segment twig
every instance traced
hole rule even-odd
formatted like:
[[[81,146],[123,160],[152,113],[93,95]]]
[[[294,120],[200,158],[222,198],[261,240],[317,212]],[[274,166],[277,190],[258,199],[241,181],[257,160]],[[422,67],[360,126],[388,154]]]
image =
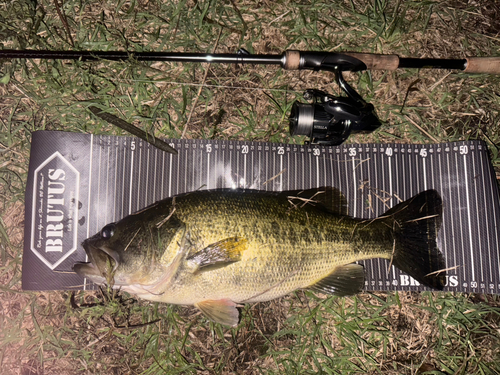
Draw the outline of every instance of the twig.
[[[431,140],[437,143],[439,143],[439,141],[429,133],[426,131],[421,127],[414,121],[408,116],[406,114],[405,118],[409,121],[423,133],[428,136]]]
[[[58,0],[54,0],[54,4],[59,17],[60,18],[63,25],[70,41],[71,46],[74,47],[74,41],[71,34],[70,30],[69,25],[65,16],[62,12],[59,5]]]
[[[284,169],[274,176],[269,179],[263,183],[262,184],[263,186],[269,183],[281,175],[286,171],[286,168]]]
[[[166,152],[176,155],[179,153],[176,150],[165,142],[155,137],[151,134],[147,133],[135,126],[129,123],[118,117],[103,111],[95,106],[89,106],[88,108],[93,114],[102,119],[114,125],[119,127],[128,132],[140,138],[158,148]]]

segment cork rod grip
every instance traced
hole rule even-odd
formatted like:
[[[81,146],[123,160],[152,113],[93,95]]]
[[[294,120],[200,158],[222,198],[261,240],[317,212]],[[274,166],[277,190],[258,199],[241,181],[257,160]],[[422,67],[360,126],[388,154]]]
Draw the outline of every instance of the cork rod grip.
[[[347,52],[342,52],[339,54],[347,55],[351,56],[360,60],[366,65],[368,70],[376,69],[377,70],[396,70],[399,65],[399,57],[396,55],[386,55],[365,53]],[[287,50],[285,53],[285,63],[283,67],[288,70],[295,70],[301,68],[301,52],[294,50]]]
[[[500,57],[466,57],[467,65],[464,71],[468,73],[477,73],[496,74],[500,74]]]
[[[366,65],[368,70],[396,70],[399,65],[399,57],[396,55],[370,54],[371,53],[345,52],[343,54],[351,56],[360,60]]]
[[[299,69],[300,65],[300,51],[294,50],[287,50],[285,53],[285,60],[284,69],[289,70],[295,70]]]

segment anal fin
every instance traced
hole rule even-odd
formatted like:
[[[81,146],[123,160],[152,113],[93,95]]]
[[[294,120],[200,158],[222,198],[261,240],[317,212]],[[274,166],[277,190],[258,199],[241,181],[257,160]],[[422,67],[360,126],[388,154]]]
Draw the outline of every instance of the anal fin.
[[[311,289],[322,293],[331,294],[338,296],[344,296],[353,295],[361,292],[364,286],[365,276],[364,267],[359,264],[348,264],[336,267],[334,271],[324,278],[309,287]]]
[[[195,304],[196,307],[208,318],[214,322],[229,326],[234,327],[238,324],[239,320],[239,313],[237,309],[238,305],[232,301],[228,299],[222,299],[220,300],[206,300]]]

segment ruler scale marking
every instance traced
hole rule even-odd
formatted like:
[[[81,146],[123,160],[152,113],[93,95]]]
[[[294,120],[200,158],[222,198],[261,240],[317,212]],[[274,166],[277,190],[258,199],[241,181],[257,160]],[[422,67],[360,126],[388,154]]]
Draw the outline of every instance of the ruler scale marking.
[[[89,158],[88,189],[87,206],[87,218],[91,218],[90,213],[91,208],[90,205],[92,201],[91,198],[91,193],[93,170],[93,156],[94,140],[94,136],[95,135],[91,134],[89,143],[90,147]],[[86,238],[90,237],[90,224],[91,223],[87,222],[86,231]],[[88,282],[87,278],[84,278],[83,286],[83,290],[86,290]],[[88,256],[89,255],[85,254],[85,262],[88,262]],[[35,207],[35,205],[32,206]]]
[[[456,256],[457,254],[455,250],[456,249],[455,232],[454,224],[452,223],[450,224],[451,228],[450,232],[451,236],[447,237],[451,239],[451,247],[453,250],[453,259],[454,263],[453,263],[452,267],[459,266],[463,269],[463,267],[462,263],[457,263],[457,259]],[[446,152],[446,168],[447,166],[446,174],[448,177],[448,203],[450,210],[452,207],[452,193],[451,186],[452,186],[451,182],[450,167],[449,158],[449,154],[450,153]],[[447,216],[446,212],[444,215],[446,215]]]
[[[480,285],[486,284],[488,277],[485,277],[485,273],[483,261],[483,247],[482,245],[483,239],[480,235],[480,231],[477,230],[479,226],[473,227],[472,220],[469,220],[469,224],[471,229],[470,239],[471,243],[471,252],[475,250],[474,239],[477,244],[478,253],[479,257],[479,269],[481,277],[478,281],[480,281]],[[474,206],[476,215],[475,215],[478,225],[480,221],[480,215],[478,201],[478,193],[476,180],[477,176],[472,175],[471,183],[474,189],[474,193],[471,197],[471,204]],[[471,151],[472,145],[468,152],[468,159],[472,165],[471,171],[476,171],[476,162],[475,153],[472,149]],[[464,154],[464,165],[466,165],[467,161]],[[475,232],[475,236],[473,235],[473,231]],[[483,289],[483,293],[485,288],[481,287]]]
[[[114,160],[114,184],[113,191],[117,193],[120,189],[118,187],[118,166],[119,162],[121,159],[118,148],[116,142],[114,143],[115,147],[113,147],[115,157],[113,158]],[[116,222],[117,212],[117,199],[122,198],[117,194],[113,194],[113,207],[112,220]]]
[[[481,231],[480,228],[485,228],[486,234],[487,243],[488,255],[487,259],[493,259],[493,255],[490,249],[491,249],[490,236],[489,227],[487,224],[489,221],[489,212],[486,200],[487,195],[486,192],[486,188],[485,175],[481,174],[482,183],[483,189],[483,198],[484,204],[483,208],[484,214],[484,224],[486,225],[481,226],[478,220],[478,235],[481,235]],[[490,283],[493,278],[493,272],[492,268],[493,262],[489,262],[489,268],[490,280],[487,281]],[[481,169],[483,169],[483,159],[479,153],[479,162],[481,166]],[[500,271],[500,263],[498,268]],[[478,217],[480,217],[479,215],[478,213]]]
[[[413,146],[412,147],[412,153],[413,163],[415,167],[415,171],[414,176],[415,174],[414,186],[420,187],[421,185],[421,174],[419,170],[420,165],[421,167],[419,151],[419,146],[415,145]],[[425,188],[424,186],[424,190],[426,190]],[[415,283],[417,283],[416,280]],[[416,190],[415,193],[416,195]]]
[[[101,168],[102,152],[102,147],[100,146],[101,138],[100,136],[99,139],[99,146],[98,161],[98,165],[97,186],[97,201],[99,202],[101,201],[100,192],[100,185],[102,166]],[[96,224],[96,227],[99,226],[100,219],[99,210],[95,210],[95,219],[94,223]],[[94,233],[97,230],[93,230]]]
[[[393,181],[393,164],[397,164],[396,163],[397,158],[395,156],[394,161],[392,157],[390,157],[388,161],[388,165],[387,167],[388,171],[389,185],[389,206],[392,207],[396,204],[393,198],[394,194]],[[396,279],[396,267],[392,264],[390,271],[393,276],[393,279]],[[394,153],[394,148],[393,151]]]
[[[107,150],[106,157],[106,162],[107,168],[105,169],[109,172],[107,174],[106,172],[105,187],[105,206],[108,207],[109,205],[109,181],[110,175],[109,171],[110,163],[110,149],[109,144],[108,142],[108,147],[106,147],[106,152]],[[109,211],[105,209],[105,217],[104,221],[106,222],[110,221],[110,218],[108,217]]]

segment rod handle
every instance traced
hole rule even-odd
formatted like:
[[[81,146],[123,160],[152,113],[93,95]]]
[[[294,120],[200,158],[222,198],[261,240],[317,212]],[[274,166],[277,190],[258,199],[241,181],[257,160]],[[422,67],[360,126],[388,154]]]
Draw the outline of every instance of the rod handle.
[[[304,52],[293,50],[287,50],[284,54],[284,63],[283,68],[289,70],[295,70],[304,68],[304,62],[300,60],[307,55],[308,60],[306,61],[307,68],[315,68],[316,66],[321,70],[322,59],[327,59],[329,55],[334,55],[337,53],[323,52]],[[368,70],[396,70],[399,65],[399,57],[396,55],[386,55],[365,53],[349,52],[342,52],[337,55],[348,55],[362,61]]]
[[[285,64],[284,62],[283,68],[287,70],[295,70],[299,69],[300,65],[300,51],[294,50],[286,50],[284,54],[285,60],[284,58]]]
[[[467,63],[466,67],[464,71],[468,73],[477,73],[496,74],[500,74],[500,56],[498,57],[467,57],[466,59]]]
[[[399,63],[399,59],[398,55],[394,55],[374,54],[368,53],[346,52],[341,52],[344,54],[358,59],[362,61],[366,65],[368,70],[394,70],[398,69]]]

